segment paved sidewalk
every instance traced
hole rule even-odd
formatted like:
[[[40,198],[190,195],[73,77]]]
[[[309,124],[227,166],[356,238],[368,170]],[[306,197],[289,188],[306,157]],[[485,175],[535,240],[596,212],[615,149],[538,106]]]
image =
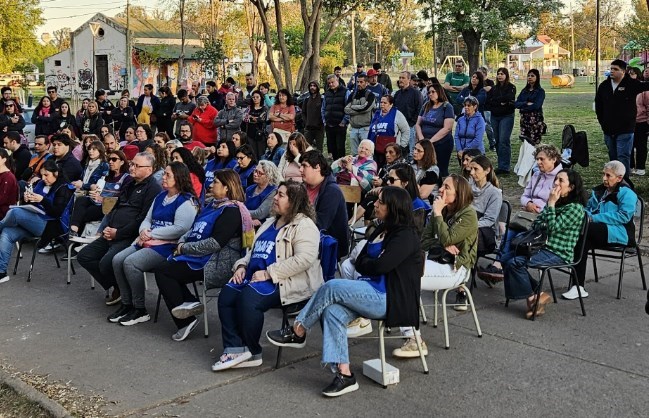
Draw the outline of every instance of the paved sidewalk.
[[[109,415],[205,417],[230,416],[395,416],[482,416],[495,415],[554,416],[566,414],[577,417],[606,416],[647,416],[649,377],[649,334],[644,306],[646,299],[635,260],[627,261],[622,300],[615,299],[617,284],[617,264],[598,260],[601,281],[587,283],[586,317],[581,316],[578,301],[563,301],[548,306],[546,315],[533,322],[524,319],[525,302],[515,302],[505,309],[502,285],[490,290],[481,281],[474,293],[484,337],[476,338],[471,315],[450,311],[450,350],[443,349],[443,326],[432,328],[432,307],[426,309],[431,320],[421,330],[429,348],[429,375],[422,374],[419,360],[388,360],[400,369],[401,383],[385,390],[362,375],[362,361],[378,357],[378,341],[353,340],[351,350],[352,368],[359,378],[360,390],[335,400],[322,398],[319,391],[331,381],[333,375],[319,366],[321,337],[319,329],[310,334],[305,349],[284,349],[283,359],[288,365],[273,371],[276,349],[263,338],[264,364],[260,368],[230,370],[214,374],[209,368],[222,351],[215,299],[210,304],[210,338],[204,339],[200,326],[186,342],[177,343],[169,338],[175,330],[163,303],[159,321],[128,327],[107,323],[105,317],[117,308],[104,306],[104,291],[89,289],[89,277],[80,267],[70,286],[65,285],[65,269],[57,270],[51,256],[38,255],[33,281],[26,284],[27,259],[21,261],[18,275],[0,286],[0,338],[0,358],[18,370],[49,375],[52,380],[70,381],[81,393],[102,395],[108,402],[104,410]],[[280,312],[269,312],[264,329],[276,329],[280,322]],[[157,293],[153,280],[146,303],[153,316]],[[566,275],[554,274],[556,286],[565,289]],[[432,292],[424,292],[424,303],[432,303]],[[387,342],[388,353],[400,343],[394,340]]]

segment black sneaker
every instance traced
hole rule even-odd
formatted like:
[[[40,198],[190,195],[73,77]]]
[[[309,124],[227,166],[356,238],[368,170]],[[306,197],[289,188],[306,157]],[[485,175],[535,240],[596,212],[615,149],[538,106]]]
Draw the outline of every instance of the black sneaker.
[[[468,309],[468,305],[466,293],[462,292],[458,292],[456,298],[456,300],[454,308],[455,311],[467,311]]]
[[[133,310],[133,306],[131,305],[121,305],[121,307],[115,312],[107,317],[108,321],[114,323],[116,323],[120,321],[120,319],[127,315],[129,312]]]
[[[150,320],[150,316],[146,310],[147,309],[133,309],[118,321],[121,325],[128,326],[134,325],[139,323],[146,322]]]
[[[305,346],[306,337],[306,333],[301,337],[297,336],[293,330],[292,326],[278,330],[272,331],[267,331],[266,335],[268,340],[273,344],[277,346],[284,347],[301,348]]]
[[[357,382],[353,373],[349,376],[346,376],[338,372],[335,377],[333,381],[330,385],[323,389],[322,394],[328,397],[335,397],[339,396],[358,390],[359,386]]]

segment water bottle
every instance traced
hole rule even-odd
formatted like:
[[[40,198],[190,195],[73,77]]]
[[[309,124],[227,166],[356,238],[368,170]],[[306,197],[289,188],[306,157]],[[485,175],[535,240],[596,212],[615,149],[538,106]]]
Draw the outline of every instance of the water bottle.
[[[106,183],[105,176],[103,176],[97,181],[96,186],[97,187],[96,190],[98,195],[102,193],[103,189],[104,188]]]

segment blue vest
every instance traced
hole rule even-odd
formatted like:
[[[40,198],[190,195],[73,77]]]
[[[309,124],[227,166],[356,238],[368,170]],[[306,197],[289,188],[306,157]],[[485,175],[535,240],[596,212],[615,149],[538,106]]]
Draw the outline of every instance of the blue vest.
[[[192,198],[190,194],[181,194],[171,203],[165,206],[163,202],[168,192],[164,191],[154,198],[151,220],[151,230],[162,227],[170,226],[174,224],[176,210],[184,203]],[[152,249],[164,257],[168,257],[173,251],[176,245],[174,244],[165,244],[152,247],[150,248]]]
[[[74,186],[66,183],[60,184],[55,187],[50,187],[49,191],[45,193],[44,189],[46,186],[44,180],[39,180],[33,189],[34,193],[37,194],[42,195],[44,199],[48,200],[52,206],[56,194],[58,190],[62,187],[67,187],[71,189],[75,189]],[[56,218],[46,215],[38,214],[38,216],[45,220],[52,220]],[[35,206],[44,211],[46,211],[42,203],[31,203]]]
[[[372,120],[368,136],[368,139],[375,143],[377,136],[389,136],[393,137],[396,136],[395,127],[395,121],[397,109],[394,107],[384,116],[381,115],[381,109],[377,110]]]
[[[381,293],[386,293],[385,275],[381,275],[377,276],[362,276],[357,279],[366,281],[377,291]],[[370,258],[374,259],[378,259],[380,255],[383,250],[383,242],[385,241],[375,242],[376,243],[368,242],[367,245],[367,254]]]
[[[197,242],[209,238],[212,234],[215,224],[225,208],[230,206],[228,205],[222,205],[216,208],[210,204],[202,209],[202,210],[195,220],[191,230],[186,237],[185,242]],[[176,261],[185,261],[192,270],[202,270],[209,260],[212,254],[208,254],[203,256],[194,256],[182,254],[172,258]]]
[[[233,169],[237,164],[235,159],[231,159],[227,164],[223,164],[217,157],[213,159],[208,161],[205,167],[205,175],[204,190],[209,190],[213,182],[214,178],[215,172],[226,168]]]
[[[267,197],[267,196],[278,188],[276,186],[268,185],[262,192],[257,195],[254,195],[254,192],[257,186],[256,184],[249,186],[246,190],[246,198],[245,205],[247,209],[251,211],[259,208],[262,203]]]
[[[255,169],[257,165],[251,164],[245,169],[241,169],[241,167],[237,165],[234,170],[239,174],[242,186],[245,190],[248,186],[248,179],[249,177]]]

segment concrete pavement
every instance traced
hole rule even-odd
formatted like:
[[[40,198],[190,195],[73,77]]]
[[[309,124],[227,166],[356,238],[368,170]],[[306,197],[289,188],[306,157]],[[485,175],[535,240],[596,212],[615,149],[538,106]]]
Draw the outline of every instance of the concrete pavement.
[[[159,321],[128,327],[107,323],[105,317],[117,308],[104,306],[104,291],[89,289],[89,276],[80,267],[70,286],[65,285],[65,269],[57,270],[51,256],[38,255],[32,283],[25,282],[28,259],[21,260],[18,274],[1,286],[0,357],[16,369],[49,375],[52,380],[70,381],[81,393],[102,395],[107,402],[104,410],[108,415],[189,417],[319,415],[392,416],[396,415],[429,416],[521,415],[534,416],[645,416],[649,403],[646,389],[649,385],[649,334],[644,306],[646,299],[635,260],[627,260],[622,300],[616,300],[617,264],[598,259],[601,281],[587,283],[586,317],[581,316],[578,301],[563,301],[548,306],[546,315],[533,322],[524,319],[525,307],[521,300],[505,308],[502,285],[490,290],[480,280],[474,293],[484,337],[476,338],[471,315],[450,311],[450,350],[443,349],[443,327],[432,328],[432,307],[427,309],[431,321],[421,329],[429,350],[428,363],[430,375],[424,375],[417,360],[402,361],[389,358],[389,362],[400,369],[401,383],[385,390],[362,375],[362,360],[379,357],[377,340],[353,340],[350,351],[353,369],[359,378],[360,390],[335,400],[322,398],[319,391],[331,381],[333,375],[319,366],[321,337],[319,329],[310,334],[306,349],[284,349],[284,367],[273,371],[276,349],[263,338],[264,364],[260,368],[230,370],[214,374],[209,368],[222,351],[215,299],[210,302],[210,338],[203,338],[201,326],[185,342],[177,343],[169,337],[176,330],[163,303]],[[279,311],[269,311],[264,329],[276,329],[280,324]],[[153,315],[157,292],[151,279],[146,304]],[[555,274],[555,285],[564,290],[567,283],[566,275]],[[432,292],[424,292],[424,304],[432,303]],[[399,340],[387,342],[388,353],[399,344]]]

